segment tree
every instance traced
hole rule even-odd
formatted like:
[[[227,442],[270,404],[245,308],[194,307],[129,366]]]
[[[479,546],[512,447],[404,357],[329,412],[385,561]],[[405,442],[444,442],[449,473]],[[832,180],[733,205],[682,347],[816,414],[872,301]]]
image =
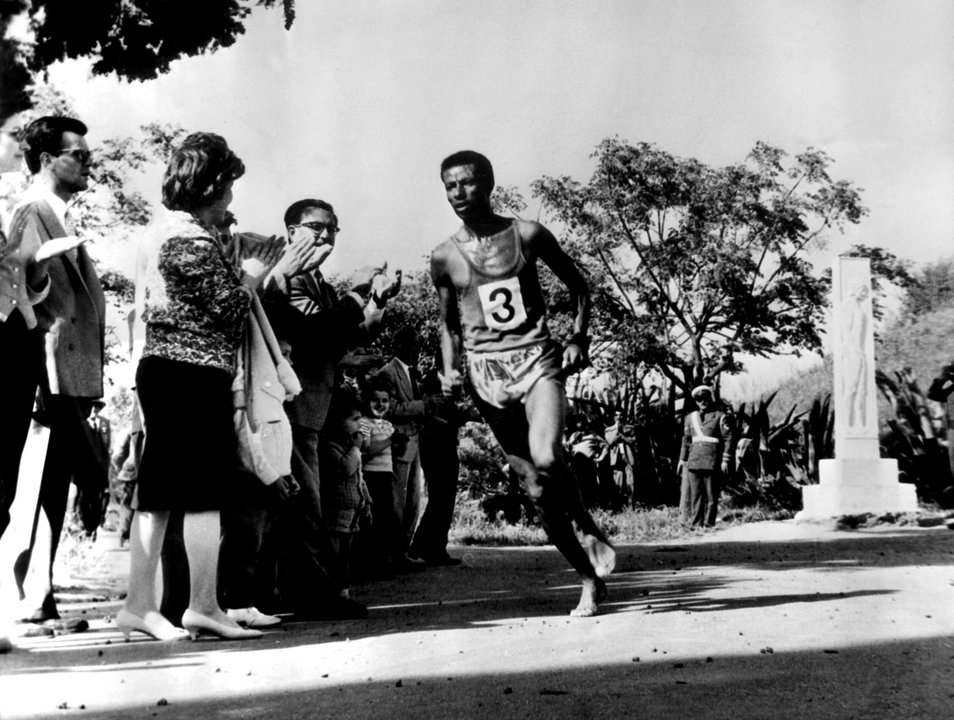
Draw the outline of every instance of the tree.
[[[913,315],[921,315],[954,305],[954,256],[934,261],[926,265],[919,270],[916,277],[917,282],[913,287],[909,288],[905,303],[906,311]]]
[[[32,103],[28,89],[32,81],[31,74],[20,51],[20,44],[7,38],[9,24],[13,17],[21,12],[25,6],[24,0],[0,0],[0,125],[9,117],[31,107]]]
[[[51,64],[69,59],[90,58],[94,75],[114,75],[128,81],[148,80],[168,71],[173,61],[230,47],[245,30],[244,22],[255,5],[270,8],[281,3],[287,30],[295,19],[295,0],[163,0],[159,2],[152,0],[0,0],[0,28],[5,34],[0,49],[0,101],[0,115],[5,117],[29,106],[24,93],[34,75],[43,76]],[[33,40],[20,41],[6,37],[10,17],[26,12]]]
[[[743,163],[715,168],[693,159],[683,159],[645,143],[631,145],[615,137],[602,141],[593,154],[597,167],[587,185],[568,177],[544,177],[532,184],[533,194],[541,199],[546,212],[563,224],[565,248],[587,269],[594,291],[594,333],[612,342],[615,366],[632,368],[642,365],[655,368],[686,396],[694,383],[716,379],[721,372],[741,370],[738,353],[765,356],[820,350],[827,283],[814,275],[805,253],[825,243],[828,232],[860,221],[867,212],[860,199],[860,190],[847,181],[833,180],[827,172],[833,160],[822,151],[810,148],[790,159],[783,150],[759,142]]]
[[[388,302],[380,333],[373,345],[373,349],[386,357],[393,355],[393,336],[401,327],[410,326],[416,328],[421,346],[421,365],[427,367],[431,365],[430,360],[436,356],[440,347],[438,326],[439,310],[437,298],[429,272],[424,269],[403,274],[401,292]]]

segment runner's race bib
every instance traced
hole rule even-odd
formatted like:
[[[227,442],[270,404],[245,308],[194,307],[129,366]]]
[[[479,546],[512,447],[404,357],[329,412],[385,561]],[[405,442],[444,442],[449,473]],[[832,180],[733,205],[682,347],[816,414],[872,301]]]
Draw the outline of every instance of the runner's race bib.
[[[504,331],[516,328],[526,321],[527,315],[523,300],[518,276],[477,286],[486,325],[491,329]]]

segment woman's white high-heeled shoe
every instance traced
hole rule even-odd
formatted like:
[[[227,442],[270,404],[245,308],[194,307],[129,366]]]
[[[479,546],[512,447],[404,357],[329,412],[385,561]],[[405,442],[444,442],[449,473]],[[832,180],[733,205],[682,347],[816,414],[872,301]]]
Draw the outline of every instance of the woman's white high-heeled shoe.
[[[194,641],[203,633],[214,635],[222,639],[235,640],[251,639],[262,637],[263,633],[257,630],[227,625],[187,608],[182,618],[182,624]]]
[[[177,628],[156,612],[159,620],[148,620],[123,609],[116,614],[115,623],[117,627],[128,641],[132,632],[136,631],[144,633],[157,640],[175,640],[182,639],[188,636],[188,632],[183,629]]]

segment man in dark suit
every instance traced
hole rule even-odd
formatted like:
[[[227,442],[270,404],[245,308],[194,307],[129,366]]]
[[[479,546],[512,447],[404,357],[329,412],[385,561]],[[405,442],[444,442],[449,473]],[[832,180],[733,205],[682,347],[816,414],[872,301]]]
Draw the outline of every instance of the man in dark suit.
[[[84,137],[88,128],[77,119],[62,117],[43,117],[31,122],[21,137],[26,163],[35,178],[16,209],[10,224],[9,244],[35,256],[47,259],[48,292],[43,300],[32,306],[43,354],[39,376],[38,419],[51,430],[41,483],[32,542],[17,564],[19,582],[23,582],[34,548],[50,548],[47,557],[36,557],[38,586],[28,591],[25,620],[38,622],[59,618],[52,592],[52,565],[64,519],[71,475],[75,467],[91,452],[84,429],[94,401],[102,397],[105,329],[105,299],[91,258],[72,232],[67,206],[76,193],[86,190],[91,169],[90,154]],[[39,523],[40,515],[45,515],[46,523]]]
[[[420,433],[420,461],[426,485],[427,501],[407,554],[411,559],[422,559],[429,566],[453,566],[461,564],[462,560],[450,556],[447,551],[448,533],[453,520],[460,469],[458,453],[460,429],[469,421],[480,422],[481,417],[471,403],[458,403],[449,398],[445,398],[435,415],[427,419]],[[442,396],[442,392],[438,368],[442,367],[440,352],[435,355],[435,367],[426,373],[420,387],[424,396]]]
[[[329,556],[328,535],[322,524],[321,489],[318,462],[319,439],[324,426],[334,391],[342,382],[340,363],[349,350],[369,344],[382,317],[386,302],[398,292],[400,275],[391,283],[378,271],[361,272],[350,292],[340,293],[321,275],[320,266],[334,249],[339,230],[338,219],[331,204],[319,199],[302,199],[289,206],[284,216],[289,242],[285,255],[270,274],[262,289],[264,307],[278,339],[289,346],[292,364],[302,384],[302,393],[285,405],[293,430],[292,472],[301,489],[290,501],[289,521],[279,524],[293,537],[285,538],[279,560],[293,571],[280,573],[287,581],[283,583],[284,600],[300,615],[359,617],[367,613],[363,605],[351,599],[344,600],[328,590],[330,581],[322,565]]]
[[[394,487],[394,504],[396,516],[404,518],[394,537],[393,557],[398,558],[395,572],[412,569],[413,564],[426,558],[408,558],[407,552],[414,534],[422,507],[425,483],[421,462],[420,435],[424,425],[433,419],[444,398],[440,395],[422,395],[417,365],[420,353],[420,344],[415,327],[404,326],[395,333],[393,340],[394,356],[377,373],[391,388],[392,405],[389,417],[398,432],[406,436],[408,441],[402,454],[394,457],[395,482]]]

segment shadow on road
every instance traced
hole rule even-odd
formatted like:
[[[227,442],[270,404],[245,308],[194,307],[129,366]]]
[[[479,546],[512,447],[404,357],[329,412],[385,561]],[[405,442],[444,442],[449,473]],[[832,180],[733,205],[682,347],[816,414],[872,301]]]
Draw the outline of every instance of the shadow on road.
[[[451,666],[440,677],[416,675],[413,667],[397,667],[385,677],[369,677],[366,681],[342,685],[316,674],[306,690],[238,693],[231,697],[189,702],[177,699],[176,688],[151,692],[122,708],[103,712],[96,698],[90,698],[79,717],[109,720],[157,717],[167,719],[279,718],[288,720],[330,717],[360,720],[375,718],[423,718],[438,720],[530,718],[552,720],[578,720],[582,718],[725,719],[737,720],[916,719],[939,720],[950,717],[954,701],[954,664],[951,638],[933,638],[913,643],[886,643],[826,651],[739,655],[633,662],[562,669],[543,672],[509,672],[505,664],[481,674],[461,675]],[[65,717],[64,710],[79,710],[75,705],[34,717]]]
[[[528,618],[564,618],[580,596],[577,577],[551,547],[531,548],[459,548],[465,564],[452,568],[442,568],[358,587],[358,598],[370,605],[369,617],[364,620],[289,622],[260,641],[233,643],[208,639],[198,642],[154,643],[135,633],[133,642],[125,643],[115,628],[94,628],[89,632],[30,642],[28,651],[13,654],[15,667],[6,667],[3,672],[38,672],[47,667],[90,666],[90,653],[107,654],[115,661],[139,655],[147,644],[157,656],[187,655],[196,651],[228,653],[277,638],[284,648],[422,631],[461,629]],[[841,572],[880,567],[950,565],[954,556],[954,533],[913,529],[895,533],[852,532],[836,539],[760,542],[719,542],[717,538],[673,545],[619,546],[617,571],[608,580],[609,598],[602,608],[602,614],[695,612],[716,613],[808,603],[840,603],[846,600],[894,593],[888,588],[847,589],[837,592],[733,593],[729,570]],[[70,587],[71,596],[88,620],[114,614],[120,605],[114,597],[103,602],[84,601],[80,588]],[[102,582],[89,590],[93,598],[105,599]],[[66,618],[77,613],[70,605],[61,603]]]

